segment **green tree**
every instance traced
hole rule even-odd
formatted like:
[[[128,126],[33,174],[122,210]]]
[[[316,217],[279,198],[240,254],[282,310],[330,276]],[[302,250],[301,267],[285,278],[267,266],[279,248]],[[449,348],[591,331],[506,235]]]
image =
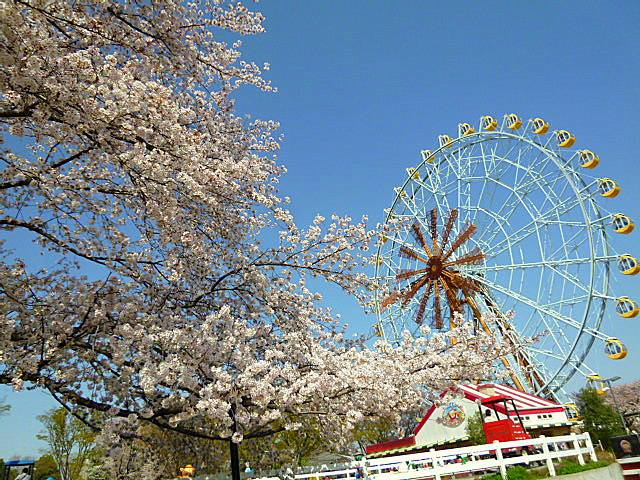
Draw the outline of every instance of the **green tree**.
[[[87,460],[95,448],[94,442],[96,433],[77,418],[72,415],[64,408],[51,409],[45,414],[37,417],[44,424],[44,431],[37,435],[37,438],[46,442],[49,448],[49,452],[59,469],[61,480],[77,480],[81,478],[81,472]]]
[[[466,428],[466,432],[472,445],[477,445],[486,444],[487,442],[483,425],[483,421],[481,416],[479,412],[477,412],[468,418]]]
[[[609,439],[614,436],[624,434],[625,431],[619,416],[613,407],[606,402],[605,398],[597,393],[595,389],[591,388],[585,388],[579,392],[576,398],[576,404],[584,419],[584,428],[591,436],[594,441],[601,441],[604,446],[609,447],[610,445]]]
[[[49,454],[45,454],[36,461],[35,465],[34,476],[34,480],[45,480],[50,477],[59,478],[60,474],[58,467],[54,458]]]

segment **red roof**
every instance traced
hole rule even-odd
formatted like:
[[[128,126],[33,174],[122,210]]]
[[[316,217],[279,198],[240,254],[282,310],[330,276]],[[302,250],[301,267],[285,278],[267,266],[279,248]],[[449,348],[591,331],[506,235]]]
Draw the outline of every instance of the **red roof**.
[[[505,395],[496,395],[486,398],[482,399],[481,402],[482,405],[488,405],[493,403],[512,400],[512,398]]]
[[[370,454],[393,450],[401,448],[409,447],[415,445],[415,436],[410,436],[404,438],[392,440],[372,445],[365,447],[366,454]]]

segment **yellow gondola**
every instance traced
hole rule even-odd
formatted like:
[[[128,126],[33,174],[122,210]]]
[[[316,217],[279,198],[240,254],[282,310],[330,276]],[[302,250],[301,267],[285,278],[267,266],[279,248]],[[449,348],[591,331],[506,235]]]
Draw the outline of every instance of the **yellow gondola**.
[[[541,118],[534,118],[532,121],[532,128],[534,133],[539,135],[546,134],[550,128],[550,124],[543,119]]]
[[[374,332],[377,337],[383,337],[383,329],[381,324],[379,323],[375,323],[374,326]]]
[[[607,339],[605,345],[605,351],[608,357],[611,359],[617,360],[625,358],[627,355],[628,351],[624,343],[617,338],[613,337]]]
[[[435,159],[435,157],[433,157],[432,152],[431,150],[422,150],[421,153],[422,160],[428,163],[433,163]]]
[[[486,115],[481,118],[481,121],[482,129],[488,131],[493,131],[497,129],[498,124],[497,120],[493,117],[488,115]]]
[[[591,388],[595,389],[598,395],[605,395],[608,389],[602,377],[598,374],[587,375],[587,379],[591,387]]]
[[[515,114],[508,114],[506,117],[506,127],[512,130],[517,130],[521,127],[523,123],[521,119]]]
[[[400,197],[405,198],[407,197],[407,193],[403,188],[399,187],[395,187],[394,190],[395,193],[400,196]]]
[[[376,255],[372,257],[372,259],[371,263],[376,266],[380,266],[383,264],[383,260],[381,256],[377,255]]]
[[[635,275],[640,273],[640,264],[636,258],[628,254],[624,254],[619,257],[618,262],[618,267],[621,272],[625,275]]]
[[[421,177],[419,172],[417,168],[407,168],[406,170],[409,177],[415,180],[416,179],[420,179]]]
[[[609,178],[603,178],[598,180],[600,186],[598,186],[601,196],[609,198],[613,198],[617,196],[620,192],[621,188],[615,181]]]
[[[453,138],[451,136],[444,134],[446,135],[441,135],[438,137],[439,141],[439,144],[441,148],[447,148],[451,146],[453,142]]]
[[[613,216],[613,221],[612,221],[614,228],[617,233],[626,234],[630,233],[635,229],[635,225],[631,219],[627,216],[623,214],[618,213]]]
[[[566,130],[561,130],[556,133],[559,146],[563,148],[567,148],[572,147],[576,140],[575,136]]]
[[[458,125],[459,132],[459,136],[467,136],[472,134],[476,132],[476,131],[470,124],[466,123],[462,123]]]
[[[621,297],[617,299],[616,312],[619,315],[624,318],[632,318],[637,316],[640,312],[640,308],[635,301],[627,297]]]
[[[593,152],[589,150],[582,150],[578,153],[580,153],[581,165],[583,168],[592,169],[598,166],[600,162],[600,158]]]
[[[567,403],[563,405],[563,406],[568,419],[571,422],[577,422],[581,419],[580,414],[577,405],[574,403]]]

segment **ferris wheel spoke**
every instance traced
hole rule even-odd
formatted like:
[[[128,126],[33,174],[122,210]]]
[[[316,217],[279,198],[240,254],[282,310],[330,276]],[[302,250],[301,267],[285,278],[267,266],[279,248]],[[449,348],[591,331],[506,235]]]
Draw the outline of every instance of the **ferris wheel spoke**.
[[[598,295],[598,296],[602,295],[593,288],[589,288],[585,287],[581,280],[572,275],[568,272],[558,269],[554,267],[550,267],[551,269],[570,282],[577,288],[592,295]]]
[[[563,214],[578,206],[583,199],[577,198],[562,204],[558,204],[533,219],[527,224],[519,229],[511,235],[502,240],[493,246],[489,252],[485,252],[489,256],[493,256],[498,255],[506,249],[498,250],[497,249],[506,243],[513,245],[520,242],[536,232],[539,224],[544,221],[547,217],[556,213]]]
[[[484,180],[486,181],[490,181],[509,191],[509,196],[503,201],[501,206],[497,213],[497,217],[502,217],[502,222],[508,222],[517,209],[518,206],[521,205],[528,209],[535,206],[526,206],[523,200],[532,190],[533,188],[538,186],[538,179],[534,179],[526,183],[522,183],[513,187],[503,182],[499,179],[489,177]],[[491,243],[495,237],[487,239],[487,243]],[[504,210],[510,207],[510,209],[503,215]],[[536,208],[534,214],[538,215],[539,213]],[[512,165],[516,165],[512,162],[506,162]],[[527,212],[532,216],[532,212]],[[484,239],[484,236],[480,238]]]
[[[439,204],[439,200],[442,199],[446,204],[447,210],[452,210],[449,204],[447,197],[443,192],[445,190],[439,190],[435,189],[436,187],[432,190],[420,179],[413,179],[412,181],[420,186],[425,188],[430,191],[433,195],[433,199]],[[428,226],[423,224],[424,228],[428,228]],[[426,211],[422,216],[426,217]],[[431,178],[431,176],[428,177]]]
[[[582,325],[578,322],[552,309],[546,308],[542,305],[528,297],[519,293],[511,291],[494,282],[482,277],[475,275],[471,275],[475,280],[491,289],[504,294],[522,303],[566,324],[580,330],[582,329]]]
[[[534,352],[539,355],[543,355],[552,359],[560,361],[564,361],[565,357],[551,350],[539,348],[531,346],[529,348],[530,351]]]
[[[566,298],[543,304],[543,306],[548,308],[570,304],[575,304],[583,302],[589,298],[589,294],[583,294],[578,296]]]
[[[506,189],[510,191],[509,197],[503,203],[498,212],[500,216],[506,208],[510,207],[510,210],[504,214],[505,221],[509,221],[518,208],[518,206],[523,206],[531,217],[534,218],[534,214],[539,217],[539,210],[534,205],[528,206],[523,199],[535,188],[539,188],[546,191],[541,183],[548,177],[557,179],[558,175],[554,172],[550,172],[545,175],[532,178],[528,183],[522,183],[513,187],[505,184],[494,179],[491,180],[498,183]],[[491,243],[496,236],[488,239],[486,243]],[[534,212],[529,211],[529,208],[534,208]],[[526,171],[533,177],[530,170]],[[515,165],[507,160],[504,161]],[[514,195],[517,197],[513,200]]]
[[[548,258],[553,259],[560,253],[564,254],[566,258],[570,253],[569,246],[573,250],[577,249],[583,244],[589,241],[589,235],[584,235],[584,231],[581,229],[576,229],[573,235],[567,239],[564,236],[562,231],[561,236],[562,245],[555,250],[556,251],[551,252]],[[577,243],[571,243],[576,241],[577,239]]]
[[[536,162],[531,162],[528,168],[527,173],[523,178],[531,177],[527,184],[523,183],[517,184],[512,190],[513,193],[520,191],[521,196],[524,197],[534,188],[538,188],[547,193],[544,203],[540,206],[540,210],[545,205],[550,198],[554,198],[555,202],[557,203],[562,201],[560,197],[563,196],[568,185],[566,184],[559,194],[556,191],[555,184],[561,177],[553,170],[542,175],[532,169]],[[507,206],[511,206],[511,209],[506,216],[509,220],[517,209],[518,205],[525,205],[521,198],[519,202],[510,202],[511,197],[503,203],[500,212]],[[547,155],[544,163],[542,169],[550,162],[551,157]],[[516,164],[507,159],[502,159],[506,162],[516,166]]]
[[[602,256],[594,258],[589,257],[575,258],[567,258],[559,260],[547,260],[535,262],[526,262],[515,264],[480,266],[468,267],[474,273],[481,273],[493,271],[527,268],[533,268],[554,267],[568,265],[573,265],[588,264],[593,261],[602,262],[609,262],[618,260],[618,256],[609,255],[611,256]]]

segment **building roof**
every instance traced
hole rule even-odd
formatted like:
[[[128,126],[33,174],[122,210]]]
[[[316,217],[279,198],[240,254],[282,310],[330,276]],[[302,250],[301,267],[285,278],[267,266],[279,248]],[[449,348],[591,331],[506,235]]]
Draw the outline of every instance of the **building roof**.
[[[480,385],[459,385],[466,398],[474,401],[479,400],[481,401],[493,396],[500,395],[508,397],[514,401],[515,407],[519,410],[542,409],[546,409],[550,407],[558,407],[562,408],[562,406],[554,402],[532,394],[521,391],[509,386],[500,384],[482,384]]]
[[[16,467],[17,466],[27,466],[34,465],[36,461],[32,460],[8,460],[10,461],[5,461],[4,464],[6,466]]]
[[[508,415],[525,414],[533,414],[547,412],[561,412],[565,410],[562,405],[535,395],[527,393],[506,385],[492,384],[468,385],[458,385],[458,388],[468,400],[480,403],[489,400],[508,400],[506,412],[503,404],[497,404],[492,407],[497,410]],[[437,408],[433,404],[414,430],[413,435],[403,438],[386,441],[366,447],[366,454],[375,456],[383,454],[398,453],[425,447],[416,443],[416,437]],[[513,404],[517,410],[512,410],[511,399]],[[440,396],[442,397],[450,390],[446,390]],[[428,446],[436,446],[441,443],[437,444]],[[448,441],[443,444],[451,443]]]

